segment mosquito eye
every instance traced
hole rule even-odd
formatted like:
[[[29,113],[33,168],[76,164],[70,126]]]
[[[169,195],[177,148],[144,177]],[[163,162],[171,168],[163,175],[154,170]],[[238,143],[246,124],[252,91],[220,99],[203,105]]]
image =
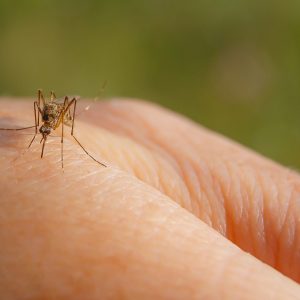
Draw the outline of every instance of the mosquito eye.
[[[43,119],[44,121],[48,121],[49,119],[49,118],[48,114],[44,114],[46,115],[43,115]]]

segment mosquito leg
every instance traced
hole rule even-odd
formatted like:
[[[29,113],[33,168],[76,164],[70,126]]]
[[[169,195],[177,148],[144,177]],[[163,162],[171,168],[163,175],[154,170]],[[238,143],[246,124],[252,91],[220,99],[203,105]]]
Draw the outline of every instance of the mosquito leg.
[[[64,107],[64,113],[68,113],[66,112],[70,111],[71,106],[74,105],[75,110],[76,108],[76,104],[77,100],[78,99],[74,98],[69,102],[67,95],[65,98]],[[74,117],[74,111],[73,113],[72,123],[72,127],[73,129]]]
[[[42,100],[43,108],[45,105],[45,100],[42,92],[39,88],[38,93],[38,106],[41,113],[40,104]],[[39,118],[39,114],[38,117],[38,126],[39,124],[39,120],[40,122]],[[41,114],[42,116],[42,113]]]
[[[106,165],[97,160],[90,154],[88,152],[78,140],[74,135],[74,126],[76,110],[77,99],[75,98],[73,98],[69,105],[70,106],[74,103],[73,113],[72,124],[71,136],[74,138],[77,143],[83,150],[88,156],[96,162],[104,167],[108,167]]]
[[[39,126],[39,113],[41,116],[43,120],[43,112],[40,106],[40,100],[42,100],[43,106],[44,109],[45,105],[45,100],[41,90],[38,90],[38,104],[37,102],[36,106],[38,109],[38,113],[39,111],[38,118],[38,124]],[[43,141],[42,149],[41,154],[41,158],[43,158],[45,145],[47,138],[47,136],[43,136],[40,142],[41,143]]]
[[[41,100],[44,107],[45,105],[45,100],[43,95],[42,90],[39,89],[38,92],[38,103],[40,106],[40,102]]]
[[[62,121],[62,125],[61,142],[61,164],[63,170],[64,167],[63,154],[63,150],[64,134],[64,122],[65,114],[67,110],[66,108],[69,107],[69,100],[67,96],[66,96],[64,100],[64,106],[62,112],[62,117],[61,115]]]
[[[43,143],[42,147],[41,158],[43,158],[44,151],[45,145],[46,139],[47,141],[47,137],[46,135],[43,139]]]
[[[39,103],[37,101],[36,103],[36,107],[38,111],[39,114],[38,113],[38,127],[39,125],[39,115],[40,113],[42,119],[43,115],[43,112],[41,108]]]
[[[38,125],[37,121],[38,123],[38,120],[39,112],[38,112],[36,106],[37,108],[37,104],[38,105],[36,101],[34,103],[34,109],[35,125],[35,133],[30,143],[29,144],[28,149],[29,149],[35,139],[38,132],[37,129]],[[38,114],[38,117],[37,115]]]
[[[65,113],[65,117],[67,122],[72,121],[72,119],[71,106],[69,105],[69,101],[66,106]],[[69,123],[68,124],[69,126]]]
[[[0,128],[0,130],[14,131],[18,131],[23,130],[34,128],[37,126],[35,125],[33,126],[18,128]]]
[[[41,91],[42,90],[38,90],[38,105],[40,105]],[[39,114],[38,117],[37,123],[39,124]]]
[[[74,103],[73,111],[72,124],[71,134],[73,137],[74,128],[75,116],[77,103],[77,99],[73,98],[74,99],[70,102],[72,103],[73,100]]]
[[[35,134],[37,134],[37,129],[39,124],[38,123],[38,119],[37,119],[39,115],[39,111],[37,109],[37,105],[38,105],[36,101],[34,103],[34,110],[35,126]]]
[[[33,142],[34,141],[37,134],[34,134],[34,135],[27,148],[28,150],[30,148]]]
[[[68,121],[72,121],[72,116],[71,107],[69,107],[68,112]]]
[[[91,155],[88,153],[88,152],[83,146],[72,133],[72,136],[78,144],[88,156],[96,162],[104,167],[106,167],[108,166],[103,163],[97,160]]]
[[[38,102],[36,101],[35,100],[34,105],[35,122],[36,123],[35,128],[35,134],[30,143],[28,147],[29,149],[35,139],[38,132],[37,130],[39,125],[39,115],[43,116],[42,115],[42,111],[40,107]]]

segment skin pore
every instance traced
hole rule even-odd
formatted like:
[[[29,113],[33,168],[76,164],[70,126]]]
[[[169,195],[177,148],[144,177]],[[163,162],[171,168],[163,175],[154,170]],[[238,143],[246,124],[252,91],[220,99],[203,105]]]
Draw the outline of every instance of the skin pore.
[[[142,101],[114,100],[95,104],[91,110],[76,119],[75,135],[93,156],[107,164],[109,168],[103,168],[90,159],[72,139],[66,128],[64,148],[64,173],[60,166],[60,138],[50,137],[45,149],[45,158],[40,159],[41,146],[37,140],[28,151],[24,152],[34,130],[15,133],[0,131],[0,202],[0,293],[4,299],[275,299],[300,298],[300,267],[300,178],[298,174],[259,155],[170,111]],[[0,103],[0,127],[29,126],[33,124],[32,102],[4,98]]]

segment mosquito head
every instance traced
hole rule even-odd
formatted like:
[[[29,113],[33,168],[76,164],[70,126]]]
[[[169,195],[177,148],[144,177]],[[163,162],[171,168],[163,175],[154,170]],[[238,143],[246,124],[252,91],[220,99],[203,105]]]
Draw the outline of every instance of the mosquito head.
[[[44,125],[42,125],[39,130],[39,131],[43,136],[44,138],[48,136],[51,132],[51,129],[48,127]]]

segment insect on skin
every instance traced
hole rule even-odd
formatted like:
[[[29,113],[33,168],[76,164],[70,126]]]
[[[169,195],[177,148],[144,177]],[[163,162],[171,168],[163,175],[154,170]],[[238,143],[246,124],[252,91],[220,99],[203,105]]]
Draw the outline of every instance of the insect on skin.
[[[27,127],[12,129],[14,128],[0,128],[0,130],[12,130],[16,131],[29,129],[31,128],[35,128],[35,133],[32,139],[29,144],[28,148],[30,148],[38,133],[40,133],[42,137],[40,142],[42,145],[41,158],[43,158],[45,145],[46,141],[52,130],[57,129],[61,124],[61,163],[62,169],[64,166],[63,153],[64,131],[64,125],[71,126],[71,135],[77,143],[89,157],[102,166],[107,167],[106,165],[100,162],[87,152],[87,151],[74,135],[74,125],[76,109],[77,100],[74,96],[70,101],[67,95],[62,102],[56,99],[54,92],[51,92],[50,101],[45,100],[41,90],[38,90],[38,100],[34,102],[34,111],[35,125]],[[40,120],[42,124],[40,125]],[[70,109],[73,108],[73,111]]]

